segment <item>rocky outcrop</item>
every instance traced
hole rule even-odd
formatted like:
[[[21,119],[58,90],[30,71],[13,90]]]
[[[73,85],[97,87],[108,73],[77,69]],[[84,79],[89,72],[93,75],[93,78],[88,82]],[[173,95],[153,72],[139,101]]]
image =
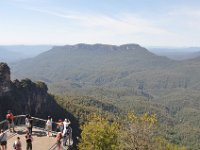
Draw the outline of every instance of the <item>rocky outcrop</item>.
[[[47,118],[48,115],[52,116],[55,120],[62,118],[62,119],[67,118],[69,118],[73,123],[74,121],[74,125],[77,125],[75,117],[70,113],[65,110],[60,106],[57,103],[52,95],[48,94],[48,89],[46,84],[42,82],[33,82],[29,79],[24,79],[20,81],[16,80],[12,82],[10,79],[10,69],[8,65],[4,63],[0,63],[0,120],[6,119],[5,118],[5,117],[7,110],[13,110],[11,111],[15,114],[14,115],[26,114],[30,114],[33,116],[44,118]]]
[[[0,95],[1,97],[4,93],[5,94],[11,90],[11,86],[10,75],[10,69],[6,63],[0,63]]]

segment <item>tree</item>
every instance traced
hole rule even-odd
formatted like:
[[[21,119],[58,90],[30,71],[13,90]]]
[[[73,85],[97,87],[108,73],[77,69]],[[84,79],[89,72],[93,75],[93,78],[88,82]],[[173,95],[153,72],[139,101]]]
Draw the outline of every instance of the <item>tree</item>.
[[[116,150],[120,149],[120,143],[118,140],[119,128],[119,124],[115,121],[110,121],[104,117],[94,114],[89,117],[89,121],[87,122],[81,127],[82,131],[81,136],[81,140],[78,146],[80,150]]]
[[[156,115],[154,114],[150,115],[146,113],[140,116],[130,112],[127,116],[120,120],[116,121],[111,121],[104,117],[95,114],[89,117],[88,121],[81,127],[82,131],[81,136],[81,140],[78,146],[80,150],[187,150],[183,147],[180,147],[176,145],[169,143],[163,138],[158,135],[157,122]]]
[[[155,126],[153,126],[157,123],[156,116],[155,114],[151,115],[149,115],[146,113],[140,116],[138,116],[132,113],[129,113],[127,117],[123,122],[123,125],[121,129],[123,131],[119,132],[121,133],[121,141],[124,150],[141,150],[150,149],[151,147],[151,140],[154,134],[154,131],[153,133]]]
[[[122,134],[120,135],[121,141],[122,149],[127,150],[187,150],[183,147],[180,147],[178,146],[167,142],[164,138],[160,137],[159,136],[157,130],[157,123],[156,114],[154,114],[150,115],[146,113],[140,116],[136,115],[133,113],[129,113],[127,117],[128,118],[123,121],[123,125],[121,128],[122,131],[120,133]]]
[[[159,138],[154,138],[154,144],[155,142],[154,148],[156,148],[158,150],[186,150],[186,148],[185,147],[181,147],[174,144],[172,144],[166,141],[164,138],[158,137]]]

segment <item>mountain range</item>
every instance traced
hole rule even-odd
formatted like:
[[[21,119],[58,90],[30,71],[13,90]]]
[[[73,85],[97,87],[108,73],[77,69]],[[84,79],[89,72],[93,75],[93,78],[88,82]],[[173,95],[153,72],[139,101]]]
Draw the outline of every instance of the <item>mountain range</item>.
[[[182,61],[175,61],[163,56],[158,56],[150,52],[146,49],[136,44],[130,44],[118,46],[112,45],[94,44],[96,45],[80,44],[75,45],[57,46],[33,58],[24,60],[13,64],[11,66],[14,75],[13,77],[21,78],[28,77],[34,80],[41,80],[48,83],[65,82],[70,82],[73,86],[77,85],[77,87],[92,86],[109,86],[113,87],[117,86],[126,87],[136,87],[138,88],[142,86],[147,89],[154,89],[177,88],[175,87],[184,88],[191,87],[198,88],[200,71],[196,66],[199,62],[199,58]]]
[[[51,45],[1,45],[0,48],[0,61],[8,63],[13,62],[15,62],[24,59],[34,57],[46,51],[50,50],[53,46]],[[176,60],[182,60],[191,59],[200,56],[200,48],[198,47],[156,47],[150,46],[152,47],[147,47],[149,51],[157,55],[161,56],[165,56],[171,59]]]

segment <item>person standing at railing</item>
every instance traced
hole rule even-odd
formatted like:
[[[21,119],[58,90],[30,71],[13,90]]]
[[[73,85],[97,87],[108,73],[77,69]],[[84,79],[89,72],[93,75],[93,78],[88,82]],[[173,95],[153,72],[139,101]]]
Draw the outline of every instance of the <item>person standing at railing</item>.
[[[0,143],[1,147],[0,150],[7,150],[7,133],[3,131],[5,130],[1,129],[0,134]]]
[[[65,119],[63,123],[64,127],[63,134],[65,132],[66,128],[67,127],[72,123],[68,120],[70,119]]]
[[[27,129],[28,132],[30,132],[29,129],[31,126],[29,119],[29,115],[27,114],[25,118],[25,125]]]
[[[50,116],[48,116],[48,119],[46,123],[47,135],[49,138],[51,136],[50,133],[52,130],[52,120]]]
[[[29,133],[32,134],[33,123],[33,119],[32,118],[30,114],[28,118],[30,125],[28,128]]]
[[[56,123],[57,125],[56,131],[59,132],[63,132],[64,127],[63,122],[60,118],[59,121]]]
[[[12,132],[11,127],[13,130],[13,132],[15,132],[14,123],[14,116],[10,110],[8,110],[6,117],[6,118],[8,122],[8,128],[10,131],[11,132]]]
[[[71,137],[70,136],[72,131],[71,127],[67,126],[64,131],[66,132],[63,132],[63,146],[66,146],[67,140],[69,141],[69,146],[70,144],[70,139]]]

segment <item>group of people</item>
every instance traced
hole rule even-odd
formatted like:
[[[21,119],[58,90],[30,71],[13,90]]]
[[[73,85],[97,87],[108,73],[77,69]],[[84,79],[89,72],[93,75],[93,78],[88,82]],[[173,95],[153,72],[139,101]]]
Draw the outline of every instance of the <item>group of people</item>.
[[[71,139],[72,133],[72,129],[70,126],[71,123],[68,118],[63,121],[61,119],[57,121],[59,122],[55,122],[57,126],[56,129],[57,134],[56,137],[56,141],[58,149],[59,150],[61,149],[61,141],[63,138],[63,145],[66,146],[67,144],[67,140],[69,140],[69,144]],[[32,150],[32,143],[33,139],[32,136],[33,120],[31,116],[32,115],[26,115],[25,119],[26,133],[25,137],[26,143],[26,150]],[[7,113],[6,117],[8,128],[10,132],[16,133],[15,129],[14,120],[14,116],[10,110]],[[0,150],[7,150],[7,131],[6,131],[2,129],[0,131]],[[49,116],[48,115],[48,119],[46,122],[46,127],[47,133],[46,133],[48,137],[53,136],[52,132],[52,128],[53,122],[51,117]],[[22,145],[19,135],[16,140],[13,144],[13,146],[14,150],[22,150]]]
[[[26,116],[25,122],[25,126],[26,125],[28,130],[26,132],[25,138],[27,146],[26,145],[26,150],[32,150],[32,141],[33,139],[31,134],[32,134],[32,120],[30,116]],[[6,118],[9,131],[15,133],[16,133],[15,128],[14,120],[14,116],[10,110],[9,109],[6,115]],[[7,131],[2,129],[0,131],[0,146],[1,144],[0,150],[7,150],[7,137],[8,139]],[[22,150],[22,144],[20,140],[20,137],[17,137],[17,138],[13,144],[13,149],[16,150]],[[28,121],[31,124],[31,125],[28,125]],[[27,119],[28,117],[28,120]]]
[[[33,139],[31,134],[27,132],[25,136],[26,144],[26,150],[32,150],[32,143]],[[17,137],[17,138],[13,144],[13,146],[14,150],[22,150],[22,144],[20,138],[21,137]]]
[[[63,146],[66,146],[67,140],[70,140],[72,134],[72,130],[70,126],[68,126],[72,123],[68,120],[70,119],[66,119],[63,121],[60,119],[57,123],[56,121],[57,126],[56,128],[56,132],[58,132],[56,137],[57,147],[58,145],[58,150],[60,150],[61,146],[61,141],[63,138]],[[51,136],[51,133],[50,133],[52,130],[52,119],[49,115],[48,118],[48,119],[46,123],[47,135],[47,136]]]

